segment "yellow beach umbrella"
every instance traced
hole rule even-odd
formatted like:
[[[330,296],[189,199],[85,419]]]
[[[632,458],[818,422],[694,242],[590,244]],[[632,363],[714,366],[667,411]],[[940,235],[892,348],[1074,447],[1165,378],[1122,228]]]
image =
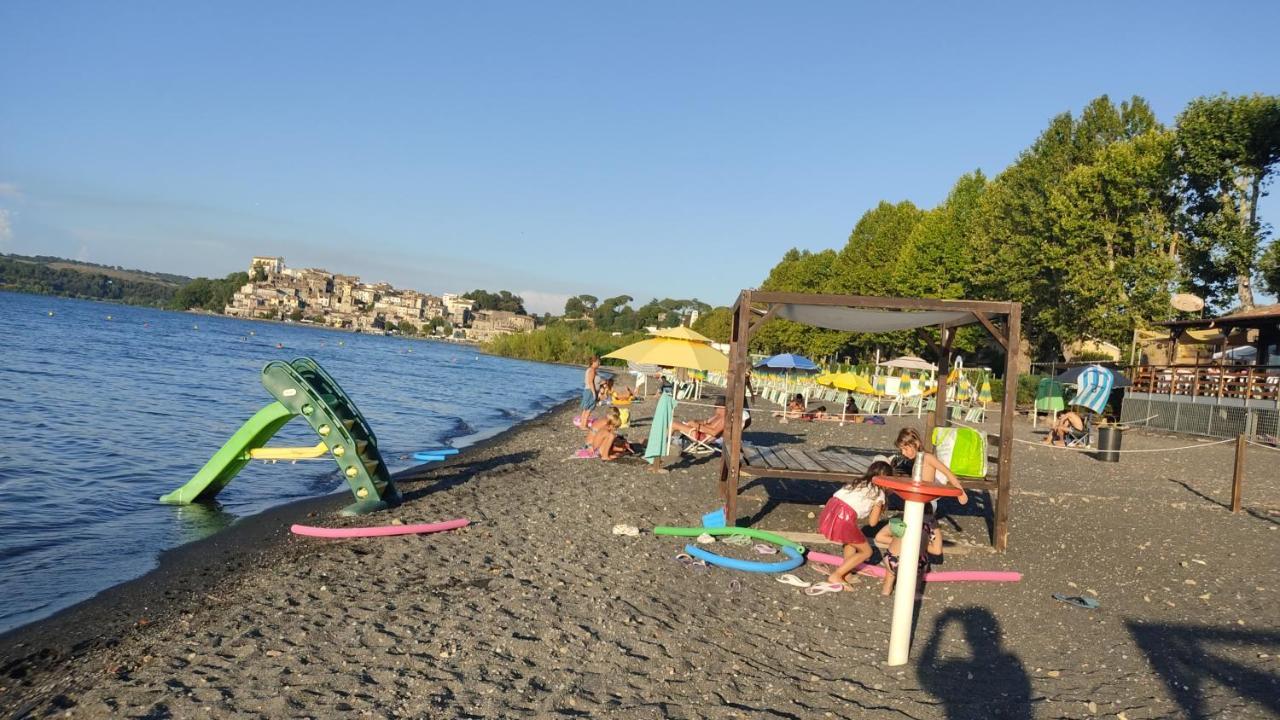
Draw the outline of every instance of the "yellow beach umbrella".
[[[985,405],[992,402],[992,391],[990,381],[984,378],[980,390],[978,398],[979,402]]]
[[[728,372],[728,357],[705,343],[662,337],[655,337],[626,346],[603,357],[613,359],[619,359],[637,363],[705,371]]]
[[[848,372],[843,372],[832,374],[825,374],[815,378],[815,382],[824,385],[838,389],[862,394],[873,395],[877,394],[876,390],[864,376]]]
[[[653,337],[683,340],[708,344],[713,343],[712,339],[705,336],[689,328],[682,326],[660,329],[652,333]]]

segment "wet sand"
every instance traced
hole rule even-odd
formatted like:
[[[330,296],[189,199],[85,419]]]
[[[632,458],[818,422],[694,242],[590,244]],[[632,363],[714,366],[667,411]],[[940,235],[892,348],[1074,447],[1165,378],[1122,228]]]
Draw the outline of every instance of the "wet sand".
[[[643,462],[569,459],[581,440],[567,405],[463,453],[451,462],[410,471],[399,478],[407,503],[377,516],[346,521],[332,514],[349,499],[338,495],[279,508],[167,555],[158,571],[0,639],[0,708],[4,717],[588,717],[975,718],[1002,717],[1248,718],[1280,715],[1280,599],[1276,592],[1280,541],[1280,452],[1251,447],[1243,514],[1228,512],[1233,445],[1171,451],[1195,439],[1129,432],[1124,449],[1154,449],[1105,464],[1085,454],[1016,445],[1009,552],[990,550],[983,502],[948,507],[946,569],[1001,569],[1025,573],[1018,584],[936,584],[925,589],[908,666],[884,667],[891,603],[868,578],[855,591],[810,598],[767,575],[686,568],[672,559],[684,543],[672,538],[611,535],[615,523],[692,525],[714,506],[718,459],[682,460],[666,475],[647,473]],[[809,534],[832,486],[795,480],[747,486],[739,510],[756,527]],[[923,423],[894,417],[885,427],[793,422],[782,425],[759,409],[746,439],[759,443],[888,448],[899,427]],[[473,527],[435,535],[334,541],[292,537],[290,522],[337,525],[427,522],[470,517]],[[1053,601],[1055,592],[1095,596],[1102,608],[1090,612]],[[643,441],[651,402],[636,407],[632,439]],[[1030,441],[1041,437],[1020,417],[1016,436]],[[679,417],[709,414],[709,408],[681,406]],[[795,573],[811,582],[822,577],[806,566]],[[717,544],[715,551],[745,557],[741,550]]]

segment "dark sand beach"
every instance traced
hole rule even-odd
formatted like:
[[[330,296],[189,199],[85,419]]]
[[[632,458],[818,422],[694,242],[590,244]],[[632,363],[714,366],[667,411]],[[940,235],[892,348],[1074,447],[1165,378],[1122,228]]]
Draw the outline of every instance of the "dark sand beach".
[[[1280,716],[1280,452],[1250,447],[1243,513],[1229,513],[1232,444],[1209,445],[1189,437],[1129,432],[1124,449],[1159,451],[1126,455],[1115,465],[1087,455],[1016,444],[1009,551],[990,550],[983,502],[948,506],[946,569],[1019,570],[1020,584],[930,584],[921,603],[909,665],[885,667],[891,602],[868,577],[854,591],[811,598],[767,575],[686,568],[672,559],[684,543],[671,538],[614,536],[613,525],[691,525],[715,506],[716,459],[682,460],[666,475],[647,473],[643,462],[569,459],[581,439],[567,405],[465,452],[451,462],[402,474],[405,505],[375,516],[347,521],[332,513],[349,499],[340,495],[282,507],[167,555],[154,573],[0,639],[0,706],[3,717],[276,718],[382,717],[857,718],[1259,718]],[[801,482],[753,483],[740,502],[741,514],[763,529],[813,534],[816,514],[835,486]],[[888,448],[899,427],[924,424],[914,418],[892,418],[885,427],[776,421],[760,408],[746,439],[759,443]],[[290,536],[290,522],[337,525],[429,522],[467,516],[473,527],[435,535],[331,541]],[[1091,612],[1052,600],[1052,593],[1094,596],[1102,607]],[[636,408],[633,440],[644,440],[651,401]],[[1016,436],[1035,441],[1041,436],[1019,417]],[[717,543],[713,550],[745,557],[749,553]],[[678,416],[708,414],[707,408],[685,406]],[[795,571],[808,581],[822,578],[808,567]]]

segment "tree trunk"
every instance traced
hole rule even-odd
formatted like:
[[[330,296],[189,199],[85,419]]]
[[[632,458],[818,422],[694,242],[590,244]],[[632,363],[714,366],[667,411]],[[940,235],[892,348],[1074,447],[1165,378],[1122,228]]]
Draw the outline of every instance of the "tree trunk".
[[[1242,310],[1250,310],[1255,306],[1250,273],[1245,272],[1237,275],[1238,296]]]

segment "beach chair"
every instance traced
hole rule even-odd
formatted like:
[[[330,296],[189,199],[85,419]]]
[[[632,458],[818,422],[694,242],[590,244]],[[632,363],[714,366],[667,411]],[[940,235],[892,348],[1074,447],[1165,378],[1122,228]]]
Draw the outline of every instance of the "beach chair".
[[[1067,447],[1091,447],[1091,439],[1093,420],[1093,413],[1089,412],[1081,413],[1082,424],[1082,428],[1078,430],[1071,428],[1067,430],[1064,440]]]

